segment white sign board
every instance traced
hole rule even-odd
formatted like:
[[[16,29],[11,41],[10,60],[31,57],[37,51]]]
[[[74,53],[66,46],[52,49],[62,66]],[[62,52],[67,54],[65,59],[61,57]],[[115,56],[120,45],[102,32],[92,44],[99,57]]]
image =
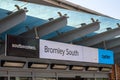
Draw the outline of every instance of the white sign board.
[[[49,59],[62,60],[76,61],[83,62],[90,62],[94,63],[107,64],[114,64],[113,52],[108,50],[104,50],[95,48],[80,46],[81,45],[75,45],[63,43],[51,41],[45,40],[40,40],[39,43],[39,58]]]
[[[89,62],[98,63],[98,49],[94,48],[87,47],[83,47],[83,61],[85,62]]]
[[[82,55],[83,57],[82,52],[83,54],[82,50],[82,46],[72,45],[73,44],[68,44],[57,42],[50,41],[44,40],[40,40],[40,48],[39,52],[40,50],[39,54],[40,53],[39,57],[41,58],[52,59],[63,60],[78,61],[82,61],[83,59],[83,58]]]

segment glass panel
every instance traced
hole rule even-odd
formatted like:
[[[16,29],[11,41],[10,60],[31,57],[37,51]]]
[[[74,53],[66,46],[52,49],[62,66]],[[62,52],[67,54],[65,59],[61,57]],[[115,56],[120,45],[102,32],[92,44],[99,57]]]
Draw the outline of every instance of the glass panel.
[[[8,80],[8,77],[0,77],[0,80]]]
[[[54,78],[42,78],[36,77],[35,80],[57,80]]]
[[[10,80],[15,80],[15,77],[10,77]]]
[[[30,77],[10,77],[10,80],[32,80],[32,78]]]
[[[107,78],[98,78],[95,80],[110,80]]]
[[[76,80],[78,79],[72,78],[58,78],[58,80]]]
[[[97,79],[93,78],[85,78],[82,80],[110,80],[106,78],[95,78]]]

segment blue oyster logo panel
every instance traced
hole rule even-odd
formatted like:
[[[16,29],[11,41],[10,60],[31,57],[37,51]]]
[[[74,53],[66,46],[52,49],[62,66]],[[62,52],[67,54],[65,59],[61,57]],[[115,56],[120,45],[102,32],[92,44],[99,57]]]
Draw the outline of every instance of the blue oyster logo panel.
[[[114,64],[114,60],[113,51],[108,50],[98,49],[99,55],[98,53],[99,57],[99,63],[106,64]]]

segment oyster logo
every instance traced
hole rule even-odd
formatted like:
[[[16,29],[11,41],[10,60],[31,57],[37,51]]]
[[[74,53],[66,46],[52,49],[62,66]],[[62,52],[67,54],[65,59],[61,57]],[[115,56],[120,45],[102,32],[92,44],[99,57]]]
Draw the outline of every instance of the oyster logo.
[[[36,50],[36,47],[35,46],[31,46],[19,44],[12,44],[12,47],[15,48],[28,49],[32,50]]]

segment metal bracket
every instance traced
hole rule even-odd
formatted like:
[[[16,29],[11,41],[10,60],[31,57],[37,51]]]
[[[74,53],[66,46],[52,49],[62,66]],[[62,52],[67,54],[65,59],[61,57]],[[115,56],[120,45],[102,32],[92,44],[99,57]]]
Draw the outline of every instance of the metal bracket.
[[[38,39],[39,39],[38,30],[37,32],[37,27],[34,28],[35,34],[35,38]]]

